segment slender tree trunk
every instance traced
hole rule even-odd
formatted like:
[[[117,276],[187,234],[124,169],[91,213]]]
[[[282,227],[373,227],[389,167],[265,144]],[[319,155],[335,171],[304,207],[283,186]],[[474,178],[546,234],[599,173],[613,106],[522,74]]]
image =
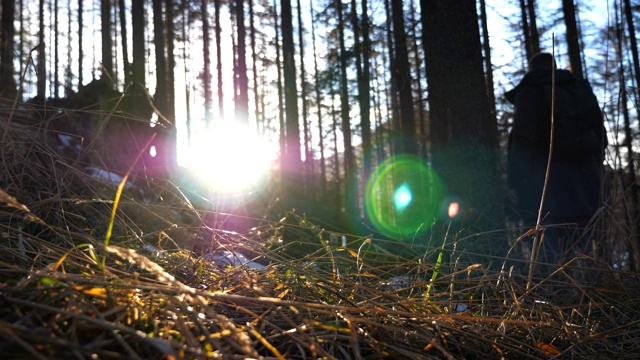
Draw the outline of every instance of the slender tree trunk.
[[[218,104],[218,115],[220,119],[224,119],[224,105],[223,82],[222,72],[221,37],[220,15],[221,9],[221,0],[214,0],[214,27],[216,46],[217,75],[217,82]]]
[[[305,45],[303,33],[304,33],[304,29],[302,17],[302,8],[300,0],[297,0],[298,33],[299,48],[300,56],[300,78],[301,92],[300,94],[302,106],[303,141],[303,145],[305,157],[304,164],[304,181],[305,193],[310,196],[309,189],[312,188],[311,183],[312,181],[313,163],[310,140],[311,139],[309,127],[308,111],[307,87],[305,61],[304,63],[305,54],[304,51]]]
[[[167,95],[167,90],[168,86],[167,81],[167,69],[164,30],[163,11],[162,6],[163,0],[152,0],[153,16],[153,28],[154,38],[155,58],[156,62],[155,66],[156,74],[156,89],[154,98],[156,107],[164,117],[166,110],[168,100]]]
[[[244,8],[244,0],[236,0],[235,3],[237,30],[237,54],[235,70],[236,70],[237,88],[237,97],[235,103],[236,117],[236,121],[248,125],[248,81],[246,61],[246,32]]]
[[[293,194],[300,193],[301,158],[300,139],[300,134],[298,116],[298,96],[296,78],[296,67],[294,55],[294,48],[292,18],[292,9],[290,0],[283,0],[281,3],[281,16],[282,22],[281,26],[282,34],[283,70],[285,102],[286,150],[287,158],[285,172],[289,180],[293,180],[291,184]]]
[[[78,63],[78,81],[79,87],[83,86],[83,37],[84,30],[83,21],[83,6],[84,0],[78,0],[78,11],[77,15],[78,21],[78,50],[79,54]]]
[[[522,29],[522,33],[524,38],[524,43],[526,59],[531,59],[532,55],[533,55],[532,50],[531,38],[529,29],[530,27],[527,12],[527,7],[526,0],[520,0],[521,22]]]
[[[111,1],[101,1],[101,25],[102,47],[102,66],[103,74],[108,78],[113,77],[113,59],[112,52],[113,46],[111,30],[111,21],[110,17],[111,13]]]
[[[280,41],[280,29],[278,21],[277,2],[274,0],[273,4],[275,28],[275,39],[276,57],[277,79],[278,109],[279,131],[280,163],[281,175],[283,182],[285,179],[285,172],[287,168],[287,153],[286,132],[284,110],[285,105],[284,101],[283,86],[282,67]]]
[[[370,70],[370,49],[371,45],[370,32],[370,24],[368,6],[368,0],[361,0],[362,22],[362,36],[363,40],[362,45],[362,78],[360,82],[363,86],[359,91],[359,96],[361,99],[361,108],[362,116],[361,120],[363,149],[364,154],[363,157],[364,177],[365,181],[369,178],[372,170],[372,141],[370,113],[371,109],[371,92],[370,83],[371,79]]]
[[[405,153],[410,154],[417,155],[417,144],[415,136],[416,129],[411,82],[410,66],[408,57],[407,40],[405,30],[403,5],[401,0],[391,0],[392,9],[393,29],[395,48],[395,61],[393,65],[398,93],[399,103],[399,110],[403,143],[403,149]]]
[[[54,68],[53,95],[55,99],[59,98],[59,86],[60,82],[59,71],[59,35],[60,37],[58,24],[59,22],[58,18],[59,14],[59,5],[58,0],[54,0],[54,29],[53,33],[54,43],[54,50],[53,48],[54,56]]]
[[[13,0],[2,0],[2,24],[0,50],[0,55],[1,59],[0,66],[0,90],[3,96],[11,98],[16,95],[16,82],[14,78],[14,68],[13,64],[14,56],[13,54],[15,41],[14,40],[15,30],[14,26],[15,12],[15,4]]]
[[[262,117],[263,112],[260,103],[260,99],[258,82],[259,74],[257,66],[256,39],[256,33],[254,17],[254,13],[253,0],[249,0],[249,7],[250,37],[252,56],[253,87],[254,99],[254,110],[256,125],[256,127],[260,132],[261,126],[264,126],[264,120]]]
[[[166,18],[166,25],[167,67],[167,103],[165,116],[175,124],[175,74],[176,62],[174,52],[175,51],[174,4],[173,0],[165,0]]]
[[[318,123],[318,131],[320,162],[320,177],[321,199],[326,199],[327,193],[327,185],[326,162],[324,152],[324,140],[323,125],[322,98],[317,57],[315,23],[315,17],[313,5],[313,1],[311,0],[309,5],[312,22],[311,26],[312,36],[312,42],[314,65],[314,86],[317,105]]]
[[[145,17],[144,0],[132,0],[132,10],[131,14],[132,18],[132,54],[131,75],[132,81],[135,86],[133,88],[135,92],[141,92],[146,86],[146,79],[145,62],[146,58],[145,35]]]
[[[537,27],[537,19],[535,7],[535,0],[527,0],[527,7],[529,19],[529,27],[531,42],[532,49],[532,54],[540,53],[539,35]]]
[[[628,109],[628,97],[625,72],[624,57],[622,51],[624,44],[622,25],[618,15],[617,3],[614,4],[616,17],[616,42],[617,40],[616,52],[618,63],[618,75],[620,98],[619,108],[621,108],[624,121],[624,130],[625,134],[624,145],[627,151],[628,173],[626,177],[627,181],[624,187],[630,189],[632,226],[632,234],[637,234],[638,229],[640,229],[640,209],[636,170],[633,145],[633,136],[631,126],[630,115]],[[639,241],[640,237],[635,236],[627,244],[629,255],[629,263],[631,271],[636,271],[638,262],[638,251],[640,247]]]
[[[130,84],[130,68],[128,48],[128,38],[126,16],[126,9],[124,0],[118,0],[118,5],[120,25],[123,57],[122,64],[123,64],[124,78],[125,84]]]
[[[46,47],[44,34],[45,30],[44,17],[44,0],[39,0],[39,28],[38,39],[39,43],[38,46],[37,79],[37,96],[44,100],[46,97],[46,64],[45,49]]]
[[[624,0],[624,5],[625,17],[627,25],[627,29],[629,34],[629,40],[633,58],[632,61],[635,77],[635,84],[636,104],[640,104],[640,91],[636,89],[640,89],[640,64],[637,40],[632,11],[630,0]],[[640,121],[640,116],[638,120]]]
[[[184,42],[182,49],[182,57],[184,65],[184,79],[185,89],[184,87],[185,95],[186,117],[186,124],[187,144],[189,148],[193,144],[192,139],[192,130],[191,105],[190,86],[188,64],[190,60],[187,54],[187,47],[191,44],[188,40],[187,34],[189,33],[187,27],[189,23],[188,19],[190,18],[191,12],[190,7],[186,6],[185,9],[185,13],[183,13],[182,30],[182,37]]]
[[[207,0],[202,0],[201,4],[203,35],[203,59],[204,65],[203,76],[204,106],[205,114],[204,112],[206,126],[210,128],[212,124],[212,101],[211,78],[211,72],[210,68],[211,64],[210,47],[210,40],[209,17],[207,9]],[[219,2],[216,0],[215,5]]]
[[[338,30],[340,73],[340,96],[342,128],[344,148],[344,165],[345,177],[349,177],[352,172],[354,164],[354,160],[352,142],[350,115],[349,97],[347,77],[347,53],[345,48],[344,33],[344,26],[342,0],[336,0],[335,3],[338,20]]]
[[[494,90],[494,79],[492,62],[491,57],[491,49],[489,37],[488,24],[486,9],[486,0],[480,0],[481,21],[482,27],[482,42],[484,59],[485,77],[486,88],[489,105],[492,116],[495,120],[496,114],[496,102]]]
[[[410,17],[411,24],[408,28],[412,29],[409,33],[411,40],[414,59],[413,64],[416,75],[415,84],[416,82],[418,113],[418,119],[419,137],[416,136],[419,146],[419,154],[423,159],[427,159],[428,155],[428,151],[427,147],[428,141],[428,135],[426,129],[426,121],[425,117],[426,109],[426,97],[422,98],[424,93],[422,85],[423,79],[423,75],[422,71],[423,67],[423,63],[420,55],[421,51],[418,46],[417,23],[418,23],[415,17],[416,11],[413,0],[410,3]]]
[[[566,28],[566,38],[568,49],[571,70],[574,75],[579,78],[584,78],[580,47],[578,30],[577,28],[575,7],[574,4],[574,0],[562,0],[562,7],[564,16],[564,20]]]
[[[395,59],[393,35],[392,28],[392,12],[389,0],[385,0],[384,3],[385,7],[386,21],[385,23],[386,27],[387,53],[389,57],[388,62],[390,76],[389,83],[390,85],[385,90],[387,94],[386,98],[391,100],[387,100],[387,108],[391,107],[391,120],[390,131],[393,135],[388,137],[392,154],[399,154],[403,152],[402,144],[397,141],[400,136],[401,128],[399,110],[396,74],[394,65],[396,61]]]

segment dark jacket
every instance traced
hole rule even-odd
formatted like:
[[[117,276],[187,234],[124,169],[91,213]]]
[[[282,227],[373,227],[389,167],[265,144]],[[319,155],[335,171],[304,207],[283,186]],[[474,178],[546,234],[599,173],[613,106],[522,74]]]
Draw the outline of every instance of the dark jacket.
[[[576,78],[567,70],[556,70],[555,115],[554,150],[551,163],[549,181],[543,211],[548,223],[589,218],[593,215],[599,206],[600,182],[600,171],[606,139],[602,115],[596,98],[587,82]],[[509,135],[508,156],[508,186],[515,199],[508,206],[508,214],[532,224],[536,219],[540,203],[548,159],[551,123],[551,98],[552,70],[539,68],[528,72],[516,87],[505,94],[506,98],[515,105],[515,111],[513,127]],[[579,149],[572,153],[562,147],[570,142],[565,140],[567,130],[562,126],[568,122],[580,131],[580,147],[572,143],[569,147]]]

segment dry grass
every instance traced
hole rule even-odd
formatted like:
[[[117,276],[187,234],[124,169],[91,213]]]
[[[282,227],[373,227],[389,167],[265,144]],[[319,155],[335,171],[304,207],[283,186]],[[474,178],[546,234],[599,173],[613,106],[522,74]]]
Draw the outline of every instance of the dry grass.
[[[326,240],[328,234],[308,223],[267,222],[244,235],[203,226],[204,210],[194,209],[171,182],[145,183],[143,191],[125,190],[116,216],[109,247],[104,244],[116,188],[87,176],[40,142],[32,128],[8,124],[4,113],[0,118],[1,151],[0,200],[0,352],[6,358],[54,359],[116,358],[137,359],[274,358],[403,359],[534,359],[549,358],[576,359],[635,358],[640,351],[640,290],[638,274],[616,271],[588,259],[577,259],[526,289],[527,278],[515,271],[523,265],[515,261],[486,257],[462,249],[463,242],[448,241],[444,248],[397,243],[393,245],[402,256],[383,250],[390,247],[383,240],[348,236],[347,248]],[[256,269],[245,266],[225,266],[203,260],[206,249],[243,254],[266,266]],[[438,270],[432,260],[443,250],[443,262]],[[297,249],[313,249],[304,256],[290,256]],[[292,241],[277,245],[284,230]],[[498,234],[495,241],[505,241],[506,236]]]

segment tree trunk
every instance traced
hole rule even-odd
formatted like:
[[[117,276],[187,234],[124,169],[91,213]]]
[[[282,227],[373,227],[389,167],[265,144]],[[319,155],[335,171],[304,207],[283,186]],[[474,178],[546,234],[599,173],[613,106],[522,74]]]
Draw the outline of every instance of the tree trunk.
[[[616,17],[616,36],[617,46],[615,46],[618,63],[618,75],[620,98],[620,103],[624,124],[624,129],[625,137],[624,142],[627,152],[628,173],[624,185],[624,189],[630,189],[631,214],[632,222],[631,224],[632,234],[637,234],[638,229],[640,229],[640,209],[636,170],[633,145],[633,136],[631,126],[630,115],[628,109],[628,96],[626,82],[624,59],[624,55],[622,51],[624,41],[623,28],[618,15],[617,5],[614,4]],[[627,244],[627,248],[629,253],[629,265],[631,271],[637,271],[638,261],[638,252],[640,248],[639,240],[639,236],[633,236]]]
[[[146,61],[145,40],[145,17],[144,0],[132,0],[132,8],[131,12],[132,20],[132,53],[131,76],[134,92],[141,91],[146,87],[146,76],[145,65]]]
[[[313,1],[311,0],[309,4],[312,22],[311,26],[312,36],[312,42],[314,65],[314,86],[317,106],[318,122],[318,130],[320,162],[320,184],[321,194],[320,192],[321,199],[326,199],[327,193],[327,184],[326,161],[324,154],[325,147],[324,144],[323,123],[322,119],[323,115],[322,108],[322,98],[317,57],[315,23],[315,16],[313,6]]]
[[[499,206],[500,183],[497,169],[498,151],[497,127],[491,116],[487,98],[484,76],[476,4],[474,0],[458,0],[453,4],[447,0],[421,0],[423,33],[423,44],[426,54],[437,54],[437,56],[426,56],[425,63],[429,93],[432,160],[433,167],[441,178],[448,192],[448,199],[454,199],[461,205],[462,225],[477,224],[481,230],[495,226],[500,217]]]
[[[0,91],[4,97],[13,98],[16,94],[16,82],[14,78],[14,69],[13,62],[14,58],[13,54],[15,41],[14,40],[15,30],[14,26],[15,10],[15,4],[13,0],[2,0],[2,31],[0,47],[0,56],[1,60],[0,65]]]
[[[244,0],[236,0],[235,3],[237,30],[237,56],[235,69],[237,82],[237,96],[235,100],[235,107],[236,119],[239,123],[248,125],[248,81],[246,61],[246,33],[244,7]]]
[[[349,98],[347,76],[347,53],[345,48],[344,35],[344,28],[342,0],[336,0],[335,3],[338,20],[337,28],[338,32],[339,49],[340,93],[340,101],[341,105],[340,109],[342,125],[344,152],[344,167],[345,177],[349,177],[352,173],[354,162],[351,130]]]
[[[125,84],[130,84],[130,68],[128,48],[127,21],[126,23],[126,11],[125,4],[124,0],[118,0],[118,5],[119,15],[122,46],[123,57],[122,61],[123,65],[124,77]]]
[[[494,89],[494,79],[491,55],[491,48],[489,40],[488,22],[487,17],[485,0],[480,0],[481,21],[482,27],[482,41],[485,69],[485,79],[487,95],[492,118],[495,120],[496,116],[496,103]]]
[[[211,72],[210,68],[211,64],[210,49],[210,36],[209,21],[207,7],[207,0],[202,0],[201,4],[202,20],[203,42],[203,59],[204,65],[202,81],[204,96],[204,110],[205,123],[208,128],[211,128],[212,122],[212,101],[211,78]],[[215,2],[217,5],[217,0]],[[217,8],[216,13],[217,15]]]
[[[254,104],[254,112],[256,124],[256,127],[260,132],[261,126],[264,126],[263,112],[260,103],[259,87],[258,82],[259,75],[257,65],[256,40],[256,33],[254,15],[253,0],[249,0],[250,30],[250,36],[252,56],[253,82]]]
[[[84,14],[83,13],[83,6],[84,0],[78,0],[78,11],[77,15],[78,21],[78,50],[79,54],[78,63],[78,83],[79,87],[83,86],[83,37],[84,30],[83,19]]]
[[[290,0],[283,0],[281,3],[281,21],[283,64],[284,92],[285,103],[286,153],[286,157],[284,173],[293,193],[300,194],[301,166],[300,133],[298,118],[298,98],[296,78],[296,67],[294,55],[294,48],[292,18],[292,9]]]
[[[300,0],[297,0],[298,33],[299,48],[300,54],[300,75],[302,112],[303,136],[303,145],[305,157],[304,164],[304,182],[305,192],[307,196],[311,195],[309,191],[312,187],[313,160],[312,157],[310,139],[311,139],[309,127],[308,112],[307,86],[306,75],[306,71],[304,59],[305,55],[304,49],[306,45],[303,37],[304,27],[302,17],[302,8]]]
[[[44,31],[45,33],[44,12],[44,0],[39,0],[39,26],[38,40],[39,42],[38,49],[37,76],[37,96],[43,100],[43,102],[46,97],[46,71],[45,42]]]
[[[537,18],[535,8],[535,0],[527,0],[527,8],[529,20],[529,27],[531,43],[532,49],[531,47],[532,54],[540,53],[539,35],[537,27]]]
[[[630,0],[624,0],[624,5],[625,17],[627,25],[629,36],[629,40],[633,58],[632,61],[635,77],[635,88],[640,90],[640,64],[638,48],[636,33],[634,25],[632,10]],[[636,104],[640,104],[640,91],[636,90],[635,92],[636,96]],[[639,119],[640,122],[640,116]]]
[[[101,1],[101,25],[102,47],[102,74],[109,78],[113,76],[113,60],[112,51],[113,47],[111,29],[111,21],[110,17],[111,13],[111,1]]]
[[[393,64],[393,69],[395,73],[396,87],[398,91],[399,105],[399,111],[401,126],[403,146],[403,152],[407,154],[418,155],[417,144],[415,135],[416,129],[411,82],[410,66],[408,57],[407,40],[405,31],[404,14],[402,0],[391,0],[392,10],[393,30],[395,49],[395,61]]]
[[[573,0],[562,0],[562,6],[566,31],[566,38],[571,71],[577,78],[584,78],[580,46],[579,41],[579,37],[576,20],[576,16],[574,2]]]
[[[153,16],[153,28],[154,38],[155,58],[156,62],[155,66],[156,78],[156,89],[154,97],[155,105],[162,115],[165,115],[167,103],[167,90],[168,86],[167,81],[167,70],[165,45],[163,13],[162,4],[164,0],[152,0]]]
[[[217,77],[218,108],[218,115],[219,119],[224,119],[224,98],[223,87],[221,49],[222,49],[221,42],[220,10],[221,4],[221,0],[214,0],[214,28],[216,44]]]

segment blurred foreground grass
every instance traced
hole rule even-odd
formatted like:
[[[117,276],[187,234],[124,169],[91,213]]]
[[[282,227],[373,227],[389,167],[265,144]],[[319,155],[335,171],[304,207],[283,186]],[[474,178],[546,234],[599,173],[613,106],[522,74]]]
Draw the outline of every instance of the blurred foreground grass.
[[[105,241],[117,185],[88,176],[43,143],[35,129],[12,124],[0,117],[0,156],[0,352],[5,359],[256,359],[391,359],[634,359],[640,351],[640,282],[637,274],[619,271],[589,259],[578,259],[527,286],[527,279],[519,270],[527,265],[511,259],[485,257],[457,247],[454,239],[434,239],[434,246],[399,243],[390,244],[380,239],[347,235],[346,246],[328,241],[331,235],[296,214],[293,221],[267,221],[243,234],[205,226],[206,211],[194,208],[172,182],[145,180],[142,187],[125,189],[116,213],[109,245]],[[495,241],[506,241],[504,233],[497,233]]]

